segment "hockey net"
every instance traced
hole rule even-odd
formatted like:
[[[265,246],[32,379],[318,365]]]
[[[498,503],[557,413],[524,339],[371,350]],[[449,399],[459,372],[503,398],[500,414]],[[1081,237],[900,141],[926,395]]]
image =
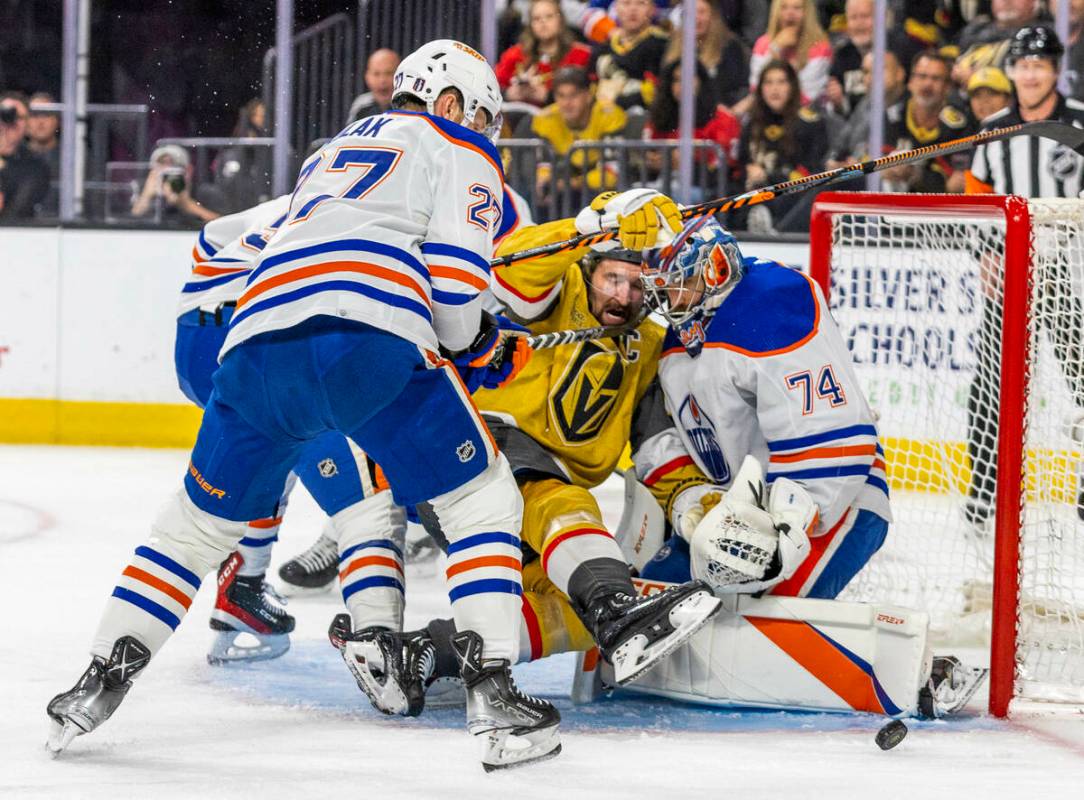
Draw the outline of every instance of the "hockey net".
[[[1084,703],[1084,524],[1079,507],[1084,426],[1084,200],[1024,200],[1016,197],[826,193],[817,200],[811,224],[811,271],[826,293],[878,422],[888,470],[895,521],[884,547],[849,586],[843,599],[896,603],[929,611],[934,644],[991,644],[990,711],[1003,716],[1014,699]]]

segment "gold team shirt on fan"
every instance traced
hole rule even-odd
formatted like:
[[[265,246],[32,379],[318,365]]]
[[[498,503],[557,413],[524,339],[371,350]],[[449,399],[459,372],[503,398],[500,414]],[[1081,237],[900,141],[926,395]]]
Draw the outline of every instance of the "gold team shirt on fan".
[[[494,243],[515,223],[515,210],[507,203],[499,157],[491,141],[461,125],[424,113],[392,111],[351,124],[303,164],[286,218],[259,255],[237,304],[220,358],[238,344],[257,334],[289,328],[319,314],[351,319],[388,332],[433,352],[440,344],[452,351],[464,350],[477,335]]]
[[[655,375],[664,330],[647,319],[621,338],[596,340],[536,350],[525,368],[514,380],[497,390],[480,390],[473,396],[479,409],[514,425],[557,458],[572,483],[593,488],[612,474],[629,439],[633,412]],[[494,268],[493,294],[520,318],[527,320],[533,334],[594,327],[601,324],[589,310],[587,288],[578,261],[588,250],[581,249]],[[570,219],[517,230],[500,244],[498,255],[556,242],[578,234]]]

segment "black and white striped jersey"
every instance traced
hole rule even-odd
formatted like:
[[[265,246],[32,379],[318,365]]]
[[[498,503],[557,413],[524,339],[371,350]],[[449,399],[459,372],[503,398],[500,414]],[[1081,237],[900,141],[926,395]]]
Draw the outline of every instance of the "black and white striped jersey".
[[[968,179],[968,191],[1018,195],[1028,197],[1077,197],[1084,188],[1084,159],[1069,148],[1050,139],[1022,135],[980,145],[975,150]],[[1060,96],[1051,118],[1084,129],[1084,103]],[[1015,125],[1024,122],[1015,103],[984,121],[982,131]]]

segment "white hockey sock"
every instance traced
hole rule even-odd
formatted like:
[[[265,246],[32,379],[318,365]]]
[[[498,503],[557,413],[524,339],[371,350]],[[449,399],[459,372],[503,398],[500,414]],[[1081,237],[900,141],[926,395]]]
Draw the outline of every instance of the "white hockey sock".
[[[520,640],[522,582],[519,532],[522,516],[522,498],[504,454],[499,455],[483,473],[452,492],[433,498],[430,502],[448,542],[446,575],[455,624],[459,631],[473,630],[483,638],[483,658],[507,659],[516,663]]]
[[[183,619],[198,589],[202,578],[217,569],[219,564],[236,546],[246,529],[245,523],[235,522],[212,516],[196,507],[182,488],[160,511],[146,544],[140,546],[122,574],[109,600],[92,643],[91,654],[108,658],[117,639],[126,635],[132,635],[150,649],[152,655],[158,651]]]
[[[270,564],[273,543],[278,540],[278,532],[282,521],[281,517],[270,518],[250,521],[247,525],[244,536],[238,544],[237,549],[243,559],[243,563],[237,575],[246,576],[256,576],[265,574]]]
[[[330,519],[339,543],[340,586],[344,602],[351,615],[354,630],[375,626],[402,631],[405,584],[402,549],[404,545],[406,525],[405,511],[393,502],[390,491],[382,491],[342,510]]]

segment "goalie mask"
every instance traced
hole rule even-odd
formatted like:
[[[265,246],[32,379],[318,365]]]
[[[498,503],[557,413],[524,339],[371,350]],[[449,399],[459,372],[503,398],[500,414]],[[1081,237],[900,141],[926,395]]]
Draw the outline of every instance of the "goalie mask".
[[[416,97],[426,105],[428,113],[433,114],[436,100],[445,89],[455,88],[462,97],[464,125],[470,126],[479,112],[487,113],[487,124],[482,134],[493,141],[499,136],[503,120],[501,114],[502,96],[493,69],[481,54],[463,43],[446,38],[427,43],[403,59],[395,73],[392,102],[404,95]]]
[[[705,329],[715,311],[744,274],[743,258],[735,238],[710,216],[690,220],[669,246],[661,248],[644,269],[643,281],[646,300],[649,306],[666,318],[691,356],[698,355],[706,338]]]

